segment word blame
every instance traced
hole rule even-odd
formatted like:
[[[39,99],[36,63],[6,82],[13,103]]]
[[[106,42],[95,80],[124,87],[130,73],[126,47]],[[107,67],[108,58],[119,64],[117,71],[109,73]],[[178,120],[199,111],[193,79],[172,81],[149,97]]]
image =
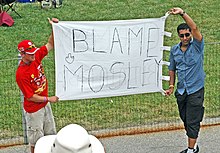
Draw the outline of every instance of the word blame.
[[[154,28],[150,27],[146,29],[143,27],[133,27],[133,29],[128,27],[123,29],[114,27],[114,28],[107,33],[106,34],[106,29],[100,30],[90,29],[92,30],[73,29],[72,32],[73,38],[72,43],[73,49],[73,53],[91,52],[96,53],[120,54],[131,55],[131,52],[140,56],[145,55],[150,56],[149,53],[154,48],[159,47],[158,44],[159,36],[160,38],[159,28]],[[152,54],[154,54],[153,51]]]

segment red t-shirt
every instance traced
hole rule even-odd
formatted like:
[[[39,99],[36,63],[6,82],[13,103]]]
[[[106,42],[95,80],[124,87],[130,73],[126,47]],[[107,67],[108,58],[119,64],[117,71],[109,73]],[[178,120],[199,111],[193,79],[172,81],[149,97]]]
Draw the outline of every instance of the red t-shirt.
[[[20,89],[24,95],[24,102],[23,106],[26,112],[31,113],[35,112],[46,106],[47,102],[42,102],[42,103],[30,101],[27,100],[27,98],[31,98],[34,94],[37,94],[41,96],[48,96],[48,85],[47,81],[41,61],[47,54],[48,52],[46,46],[42,46],[35,54],[35,61],[31,62],[29,65],[24,63],[25,62],[21,61],[18,67],[16,74],[16,81]]]

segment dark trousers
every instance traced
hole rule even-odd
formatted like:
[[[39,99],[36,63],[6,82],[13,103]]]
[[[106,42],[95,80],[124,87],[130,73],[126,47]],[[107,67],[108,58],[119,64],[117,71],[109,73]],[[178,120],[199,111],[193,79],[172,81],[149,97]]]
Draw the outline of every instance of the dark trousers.
[[[184,123],[184,126],[186,131],[186,135],[190,138],[196,139],[198,136],[198,135],[200,128],[200,122],[202,121],[204,114],[204,105],[203,107],[204,99],[204,87],[192,94],[188,95],[187,96],[186,90],[183,95],[180,95],[176,89],[175,96],[177,98],[177,102],[179,111],[179,114],[181,119]]]

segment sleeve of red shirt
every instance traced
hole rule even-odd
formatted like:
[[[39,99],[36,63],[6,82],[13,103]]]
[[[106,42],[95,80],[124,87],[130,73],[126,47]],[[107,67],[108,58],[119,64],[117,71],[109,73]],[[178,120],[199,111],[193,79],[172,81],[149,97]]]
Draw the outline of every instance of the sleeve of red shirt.
[[[42,48],[41,46],[38,52],[37,50],[35,57],[40,59],[37,60],[42,61],[44,57],[48,54],[48,50],[47,50],[46,46],[42,46]]]

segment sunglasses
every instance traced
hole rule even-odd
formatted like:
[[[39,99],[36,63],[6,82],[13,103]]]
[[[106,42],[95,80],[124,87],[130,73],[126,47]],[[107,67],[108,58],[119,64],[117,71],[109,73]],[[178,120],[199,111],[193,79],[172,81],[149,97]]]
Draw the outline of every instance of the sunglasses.
[[[191,36],[190,35],[190,33],[187,33],[183,34],[179,34],[180,39],[181,38],[184,38],[184,36],[187,37]]]
[[[30,50],[34,48],[36,48],[34,44],[32,45],[27,48],[26,49],[26,50]]]

